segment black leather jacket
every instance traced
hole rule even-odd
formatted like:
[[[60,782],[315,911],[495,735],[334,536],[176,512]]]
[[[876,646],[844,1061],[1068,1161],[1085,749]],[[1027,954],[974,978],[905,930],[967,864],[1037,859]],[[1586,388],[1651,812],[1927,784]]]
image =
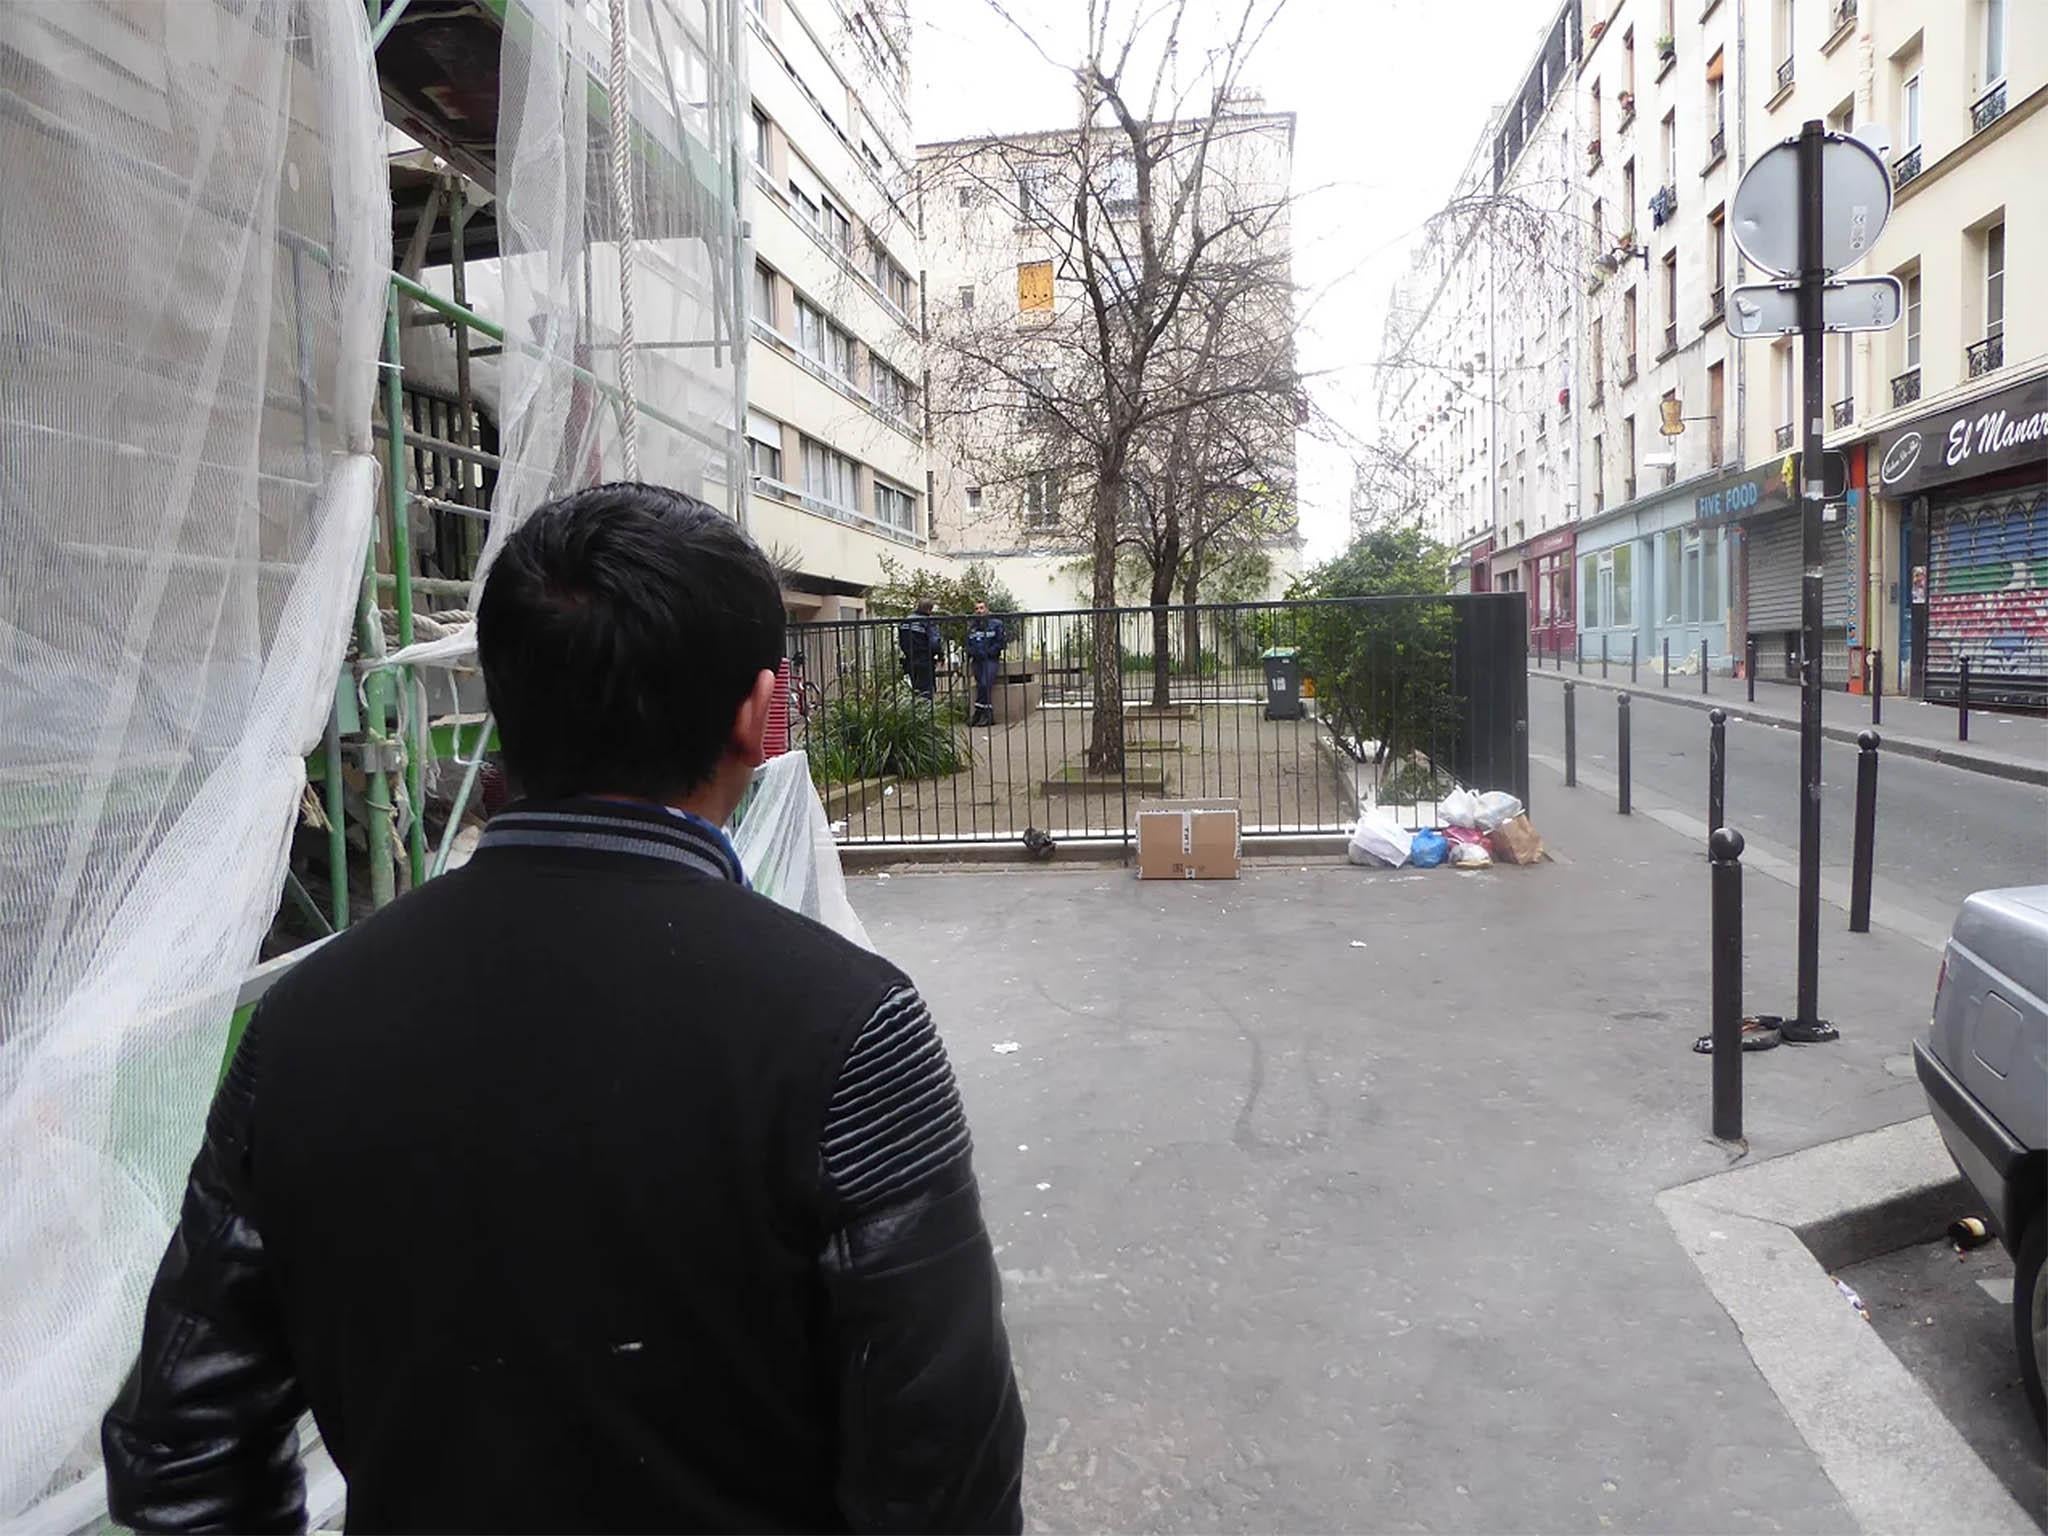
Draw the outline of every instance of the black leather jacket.
[[[349,1529],[837,1528],[863,1530],[1019,1531],[1023,1423],[959,1097],[926,1006],[894,970],[739,888],[716,836],[662,817],[578,801],[572,810],[512,810],[494,819],[471,866],[429,884],[303,964],[263,1001],[212,1107],[177,1226],[147,1304],[140,1355],[102,1428],[111,1515],[138,1530],[298,1531],[306,1523],[296,1424],[309,1405],[349,1486]],[[548,898],[581,951],[523,967],[516,936],[481,985],[506,989],[475,1017],[400,1021],[349,999],[348,975],[405,975],[410,961],[527,919]],[[757,939],[786,966],[751,983],[742,1030],[634,1000],[673,972],[677,931],[718,955]],[[597,965],[618,989],[602,1053],[504,1048],[529,1017],[562,1018]],[[523,1117],[465,1119],[464,1091],[494,1043],[493,1089],[520,1095]],[[504,1205],[473,1214],[475,1238],[450,1242],[444,1196],[502,1187]],[[830,1013],[870,986],[868,1012],[823,1032],[776,1021]],[[387,1133],[391,1125],[458,1128],[427,1157]],[[671,1229],[620,1231],[619,1210],[679,1212]],[[571,845],[601,820],[607,852]],[[782,1125],[809,1127],[810,1149],[777,1139]],[[472,1251],[512,1241],[517,1264]]]

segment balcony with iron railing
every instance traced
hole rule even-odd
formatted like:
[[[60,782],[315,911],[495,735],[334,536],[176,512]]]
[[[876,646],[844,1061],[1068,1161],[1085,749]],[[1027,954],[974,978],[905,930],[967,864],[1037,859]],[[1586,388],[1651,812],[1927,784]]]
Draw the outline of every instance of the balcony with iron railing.
[[[2003,333],[1986,338],[1966,349],[1968,376],[1974,379],[1994,371],[2003,366]]]
[[[1788,56],[1777,66],[1776,75],[1777,85],[1779,92],[1789,91],[1794,82],[1796,73],[1796,56]]]
[[[1893,180],[1896,188],[1903,188],[1921,173],[1922,165],[1922,146],[1916,145],[1892,163]]]
[[[1971,111],[1973,133],[1980,133],[2005,114],[2007,107],[2007,83],[2002,80],[1981,95],[1973,105]]]
[[[1702,325],[1702,331],[1725,319],[1726,308],[1726,293],[1725,286],[1717,286],[1711,291],[1708,318]]]
[[[1892,407],[1899,408],[1917,401],[1921,397],[1922,379],[1920,367],[1916,366],[1891,379]]]
[[[1822,46],[1824,53],[1831,53],[1845,37],[1856,21],[1858,14],[1858,0],[1834,0],[1831,9],[1830,35]]]
[[[1701,172],[1702,176],[1706,175],[1725,159],[1726,151],[1726,141],[1725,124],[1718,123],[1708,142],[1708,156]]]
[[[1678,347],[1678,327],[1675,320],[1665,326],[1663,345],[1657,360],[1661,362],[1675,353]]]
[[[1776,451],[1785,452],[1791,450],[1794,434],[1794,425],[1788,422],[1779,426],[1775,430],[1774,439]]]
[[[1853,396],[1834,402],[1831,411],[1832,427],[1843,428],[1852,424],[1855,416]]]

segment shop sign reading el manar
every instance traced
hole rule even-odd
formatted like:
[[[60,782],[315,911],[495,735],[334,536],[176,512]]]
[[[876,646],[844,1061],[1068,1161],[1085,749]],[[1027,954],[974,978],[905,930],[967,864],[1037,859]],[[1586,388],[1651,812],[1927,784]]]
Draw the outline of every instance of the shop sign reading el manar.
[[[2048,376],[2043,376],[1956,409],[1927,416],[1882,438],[1878,475],[1880,494],[1897,497],[1934,486],[2035,463],[2048,464]]]

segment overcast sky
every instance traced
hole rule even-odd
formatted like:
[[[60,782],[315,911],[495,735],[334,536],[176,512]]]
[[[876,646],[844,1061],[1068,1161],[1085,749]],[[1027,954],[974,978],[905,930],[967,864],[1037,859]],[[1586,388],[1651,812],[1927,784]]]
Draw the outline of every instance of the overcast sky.
[[[1295,111],[1296,275],[1302,290],[1301,366],[1324,375],[1315,387],[1319,403],[1356,433],[1372,434],[1372,369],[1390,292],[1419,225],[1443,203],[1492,106],[1513,94],[1558,0],[1289,0],[1246,72],[1247,87],[1263,94],[1268,109]],[[1068,124],[1073,118],[1072,78],[1039,58],[983,0],[911,0],[914,131],[921,142]],[[1342,450],[1302,442],[1302,522],[1312,556],[1331,554],[1344,540],[1350,469]],[[1065,57],[1077,57],[1085,0],[1011,0],[1013,13],[1032,16],[1035,31],[1065,28]],[[1194,10],[1210,13],[1234,0],[1195,0]]]

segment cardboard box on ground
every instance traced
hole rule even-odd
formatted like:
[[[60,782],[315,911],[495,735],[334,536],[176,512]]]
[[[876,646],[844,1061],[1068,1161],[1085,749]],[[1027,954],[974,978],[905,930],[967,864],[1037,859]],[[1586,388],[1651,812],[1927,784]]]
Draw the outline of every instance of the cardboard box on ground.
[[[1142,801],[1137,810],[1138,879],[1238,879],[1241,855],[1240,805],[1234,798]]]

